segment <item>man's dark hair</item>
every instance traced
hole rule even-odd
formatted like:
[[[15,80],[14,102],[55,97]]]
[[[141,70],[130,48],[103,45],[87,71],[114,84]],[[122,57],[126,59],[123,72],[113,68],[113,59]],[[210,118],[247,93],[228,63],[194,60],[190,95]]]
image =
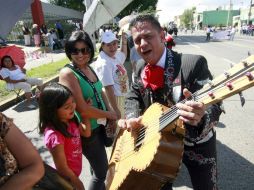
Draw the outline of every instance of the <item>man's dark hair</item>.
[[[153,15],[147,14],[142,14],[144,15],[139,15],[135,17],[135,18],[131,20],[130,25],[130,30],[133,26],[134,28],[138,22],[146,22],[150,23],[153,27],[159,31],[163,30],[162,29],[162,28],[159,22]]]
[[[68,40],[65,45],[65,50],[67,57],[71,60],[72,60],[71,55],[72,52],[75,47],[75,44],[78,42],[83,42],[89,47],[91,51],[90,52],[90,58],[89,62],[91,62],[93,60],[94,56],[94,47],[92,42],[89,36],[86,32],[82,31],[76,31],[74,32],[73,32]]]

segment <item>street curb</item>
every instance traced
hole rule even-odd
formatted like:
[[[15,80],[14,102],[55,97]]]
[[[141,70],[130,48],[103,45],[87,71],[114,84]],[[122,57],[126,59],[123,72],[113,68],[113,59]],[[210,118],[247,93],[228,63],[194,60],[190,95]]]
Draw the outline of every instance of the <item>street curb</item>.
[[[0,112],[2,112],[18,103],[24,100],[25,98],[24,92],[22,92],[20,96],[20,98],[16,98],[16,96],[14,96],[8,99],[1,102],[0,103]],[[45,85],[51,82],[58,82],[59,75],[56,75],[50,78],[45,81],[43,81],[43,85]],[[36,87],[33,87],[32,89],[32,93],[34,93],[36,89]]]

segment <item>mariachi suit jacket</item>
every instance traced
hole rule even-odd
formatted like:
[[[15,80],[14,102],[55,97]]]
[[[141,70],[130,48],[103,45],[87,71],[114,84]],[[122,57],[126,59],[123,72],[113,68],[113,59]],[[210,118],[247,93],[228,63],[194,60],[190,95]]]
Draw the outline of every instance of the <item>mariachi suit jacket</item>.
[[[174,83],[174,87],[171,91],[170,96],[168,93],[170,90],[165,83],[164,88],[153,91],[149,88],[145,89],[141,78],[141,74],[145,66],[146,65],[144,61],[137,64],[137,68],[135,74],[135,79],[131,86],[130,91],[127,95],[125,103],[125,109],[126,119],[136,117],[143,114],[144,112],[152,103],[157,102],[161,104],[169,107],[172,102],[175,103],[183,98],[182,91],[183,88],[186,88],[193,93],[198,90],[202,88],[204,84],[208,82],[212,77],[208,67],[206,59],[202,55],[180,54],[171,50],[167,50],[172,53],[173,57],[173,62],[175,66],[174,79],[178,79],[178,85]],[[206,109],[206,113],[197,127],[193,127],[185,124],[186,130],[186,134],[185,139],[190,142],[197,142],[201,140],[212,128],[213,124],[218,121],[221,113],[220,104],[215,104]],[[180,94],[174,94],[175,90],[173,89],[180,87]],[[164,68],[164,71],[168,68]]]

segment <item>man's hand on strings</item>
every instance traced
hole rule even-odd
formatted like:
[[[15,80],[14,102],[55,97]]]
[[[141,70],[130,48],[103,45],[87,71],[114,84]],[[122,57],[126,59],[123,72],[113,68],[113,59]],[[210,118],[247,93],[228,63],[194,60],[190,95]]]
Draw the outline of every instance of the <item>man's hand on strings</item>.
[[[137,118],[123,119],[118,120],[118,126],[123,129],[125,129],[130,132],[131,131],[142,126],[141,124],[142,116],[141,116]]]
[[[205,109],[206,109],[204,104],[199,102],[191,101],[187,101],[184,103],[177,103],[176,106],[179,110],[176,112],[180,115],[179,120],[180,118],[183,122],[196,127],[201,120],[205,113]],[[190,97],[192,94],[190,91],[185,88],[183,91],[183,93],[185,97],[186,98]]]

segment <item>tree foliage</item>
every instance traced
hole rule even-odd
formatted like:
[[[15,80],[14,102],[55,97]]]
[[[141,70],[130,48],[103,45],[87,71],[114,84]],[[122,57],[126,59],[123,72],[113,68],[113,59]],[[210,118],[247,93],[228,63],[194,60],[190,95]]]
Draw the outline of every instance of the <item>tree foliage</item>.
[[[196,9],[194,6],[192,9],[185,9],[183,13],[180,17],[181,25],[185,26],[183,27],[191,28],[193,25],[193,15]]]
[[[144,13],[155,13],[156,7],[156,3],[157,5],[158,0],[134,0],[126,7],[122,10],[118,16],[121,18],[125,16],[129,15],[133,12]]]
[[[86,8],[85,10],[85,5],[83,4],[83,0],[49,0],[50,3],[56,5],[61,6],[67,8],[73,9],[78,11],[85,12]]]

